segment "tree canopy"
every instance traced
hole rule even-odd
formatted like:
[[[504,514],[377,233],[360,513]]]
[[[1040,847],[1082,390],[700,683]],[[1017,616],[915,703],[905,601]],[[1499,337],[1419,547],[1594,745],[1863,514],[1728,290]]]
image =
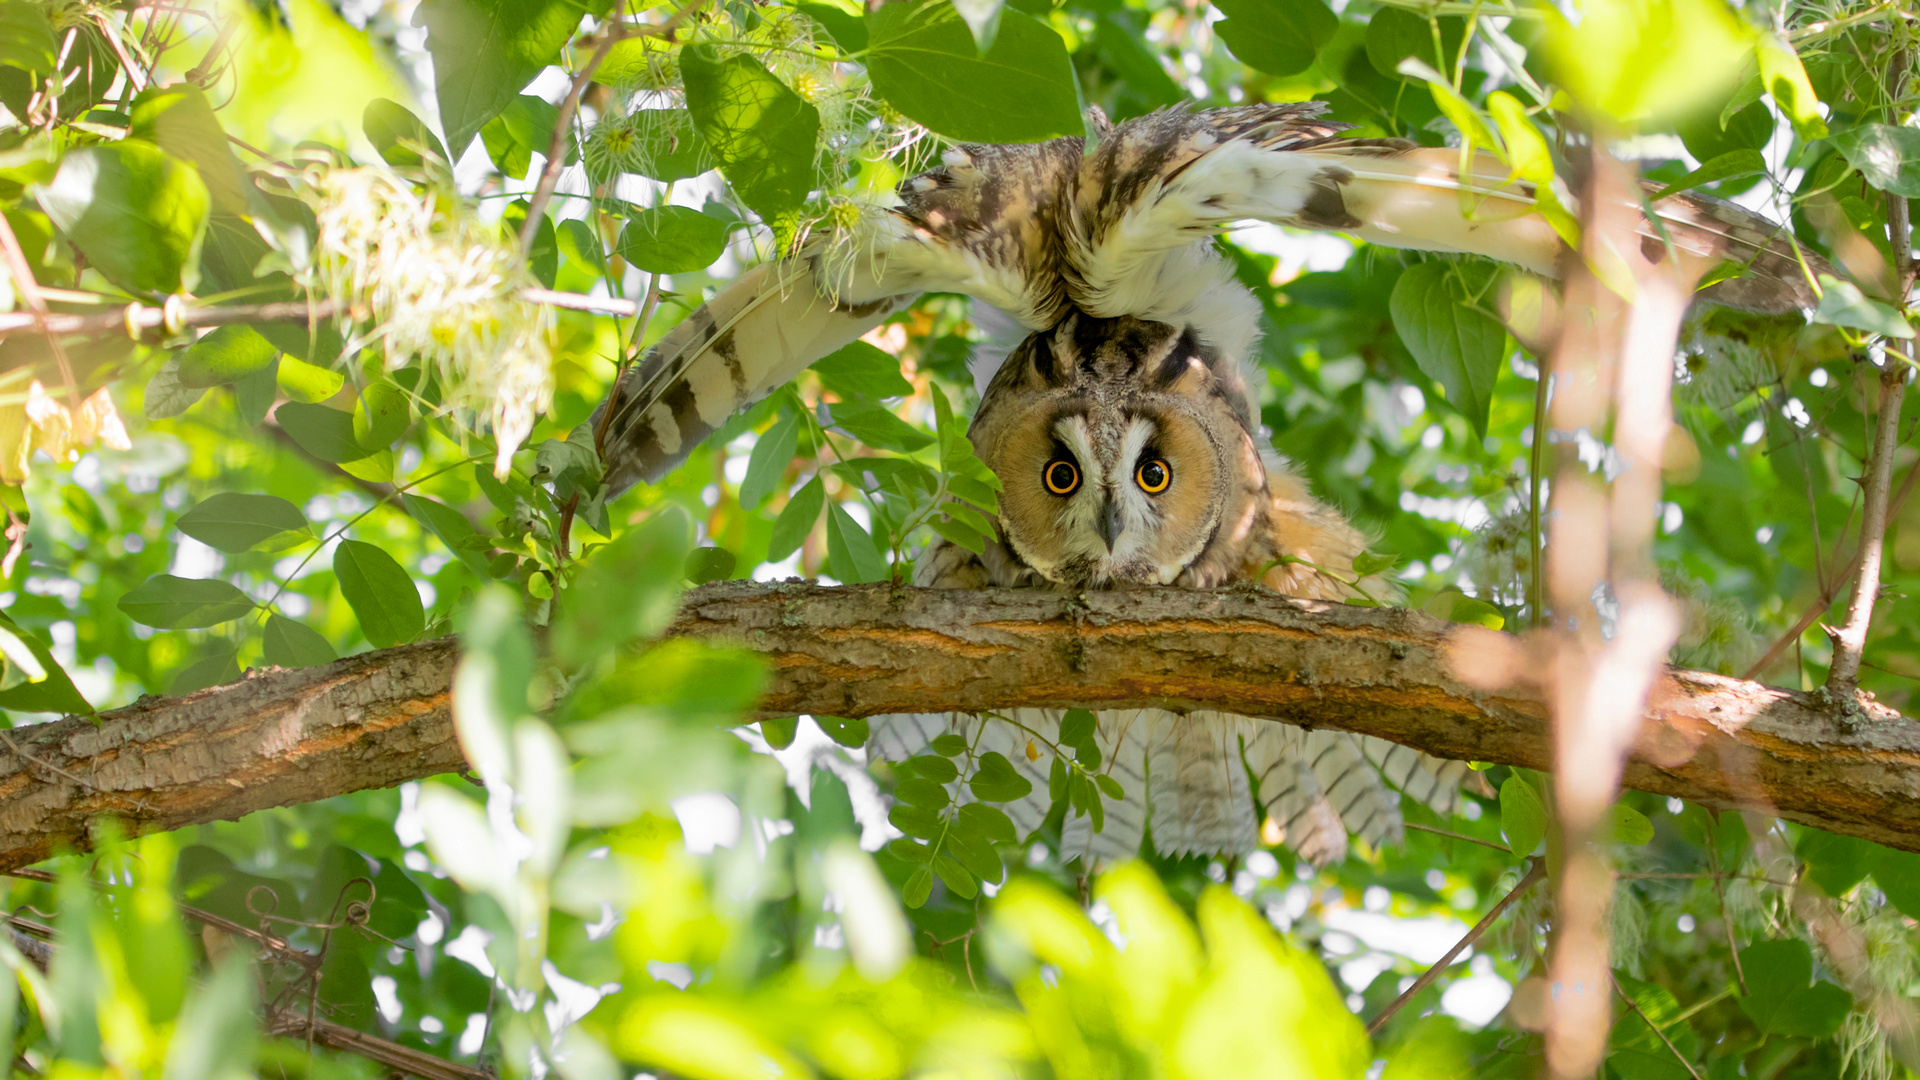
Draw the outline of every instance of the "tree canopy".
[[[0,806],[13,914],[0,953],[0,1056],[14,1075],[757,1077],[1023,1076],[1873,1078],[1920,1072],[1920,834],[1887,806],[1920,789],[1907,723],[1920,673],[1920,508],[1904,393],[1913,365],[1911,197],[1920,196],[1915,11],[1897,0],[1595,0],[1558,6],[1524,0],[768,0],[294,0],[196,5],[0,0]],[[1052,815],[1024,844],[996,806],[1027,793],[1009,761],[950,736],[902,764],[866,768],[867,708],[799,710],[852,659],[801,686],[750,633],[703,633],[676,618],[687,588],[729,580],[900,584],[932,536],[976,549],[992,531],[998,489],[963,434],[981,381],[1020,333],[966,297],[932,293],[721,428],[663,481],[609,497],[589,415],[627,364],[742,270],[812,243],[842,243],[953,144],[1077,137],[1151,110],[1314,98],[1359,136],[1398,137],[1500,162],[1570,245],[1564,284],[1478,260],[1251,225],[1216,239],[1263,310],[1254,381],[1274,447],[1378,540],[1360,572],[1390,572],[1425,615],[1285,616],[1294,636],[1374,633],[1407,672],[1343,699],[1387,735],[1471,754],[1475,716],[1532,717],[1526,751],[1475,764],[1460,814],[1444,820],[1406,799],[1407,837],[1317,870],[1271,825],[1245,859],[1141,857],[1098,869],[1060,858],[1061,828],[1121,795],[1079,710],[1030,756],[1050,762]],[[1681,302],[1693,287],[1612,255],[1609,213],[1686,190],[1740,202],[1832,265],[1807,313],[1765,317]],[[1636,723],[1669,692],[1731,704],[1760,692],[1745,678],[1786,688],[1803,740],[1701,712],[1659,730],[1716,731],[1714,758],[1633,749],[1625,792],[1614,790]],[[1581,933],[1597,943],[1599,1014],[1575,1014],[1557,953]],[[1570,759],[1584,707],[1602,737],[1588,770],[1532,768]],[[1563,578],[1553,558],[1601,536],[1598,578]],[[1666,336],[1608,344],[1672,293]],[[1584,372],[1614,372],[1634,373],[1583,415]],[[1393,725],[1455,702],[1453,735]],[[1861,762],[1884,787],[1840,791]],[[785,606],[790,632],[836,640]],[[1708,673],[1657,683],[1659,661]]]

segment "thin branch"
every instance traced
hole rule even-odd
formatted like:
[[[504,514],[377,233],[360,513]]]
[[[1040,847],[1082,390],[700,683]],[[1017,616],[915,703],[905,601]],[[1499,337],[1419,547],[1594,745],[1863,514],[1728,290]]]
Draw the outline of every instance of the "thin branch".
[[[1630,1010],[1652,1029],[1694,1080],[1704,1080],[1690,1061],[1682,1054],[1660,1026],[1656,1024],[1645,1013],[1634,999],[1625,992],[1615,976],[1612,980],[1615,990]]]
[[[71,364],[52,322],[45,300],[41,293],[23,249],[5,216],[0,214],[0,255],[19,295],[30,311],[11,317],[23,321],[23,328],[36,328],[46,335],[50,349],[56,360],[66,389],[74,407],[80,407],[81,397]]]
[[[1800,641],[1803,634],[1832,606],[1838,588],[1833,588],[1822,593],[1815,603],[1809,606],[1791,628],[1771,645],[1765,654],[1740,677],[1749,680],[1758,679],[1790,648]],[[1903,504],[1914,489],[1916,481],[1920,476],[1920,462],[1909,468],[1901,487],[1888,508],[1889,518],[1897,517]],[[1850,580],[1859,562],[1859,555],[1857,551],[1843,571],[1832,579],[1836,583]]]
[[[1411,822],[1404,822],[1404,828],[1471,843],[1505,853],[1511,851],[1507,845],[1460,833]]]
[[[0,313],[0,340],[15,332],[42,330],[49,334],[103,335],[124,333],[137,337],[143,331],[163,328],[172,333],[193,328],[240,324],[301,322],[331,317],[341,310],[333,300],[317,299],[311,302],[285,301],[253,305],[217,305],[195,306],[180,304],[157,306],[136,302],[104,312],[84,315],[28,312]],[[541,305],[622,317],[632,316],[641,308],[631,300],[531,288],[519,292],[520,300]],[[361,316],[367,313],[353,309],[349,314]]]
[[[1446,969],[1463,950],[1472,945],[1489,929],[1506,910],[1545,876],[1546,867],[1544,858],[1534,856],[1529,859],[1529,869],[1516,886],[1510,891],[1473,927],[1411,985],[1367,1025],[1368,1035],[1375,1034],[1416,995],[1430,985]]]
[[[572,123],[582,96],[596,71],[618,42],[633,37],[662,37],[672,41],[681,25],[705,0],[692,0],[664,22],[646,27],[615,20],[603,31],[593,51],[574,78],[565,97],[561,103],[539,181],[528,202],[528,208],[519,239],[522,253],[530,252],[546,207],[552,196],[565,160],[567,142],[572,133]]]
[[[1865,498],[1853,592],[1843,625],[1832,632],[1833,654],[1825,689],[1835,703],[1851,700],[1857,690],[1858,675],[1880,585],[1894,455],[1900,443],[1900,423],[1908,376],[1913,365],[1910,347],[1902,348],[1900,342],[1888,341],[1880,382],[1881,398],[1872,450],[1863,482]],[[1889,237],[1895,253],[1895,281],[1906,282],[1911,234],[1906,198],[1888,194]],[[1904,315],[1907,299],[1902,295],[1895,298]]]

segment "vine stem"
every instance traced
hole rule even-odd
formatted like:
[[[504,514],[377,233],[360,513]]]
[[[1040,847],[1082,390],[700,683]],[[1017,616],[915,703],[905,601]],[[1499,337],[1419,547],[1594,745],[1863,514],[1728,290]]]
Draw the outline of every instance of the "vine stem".
[[[1619,983],[1617,977],[1611,979],[1615,990],[1631,1012],[1637,1016],[1651,1028],[1663,1043],[1686,1070],[1693,1080],[1702,1080],[1699,1073],[1685,1055],[1681,1053],[1662,1028],[1649,1018],[1634,999],[1626,993]]]
[[[1845,620],[1840,628],[1828,631],[1833,643],[1833,656],[1824,690],[1834,702],[1850,701],[1857,692],[1858,675],[1880,585],[1894,456],[1901,441],[1900,424],[1908,374],[1914,363],[1910,343],[1888,341],[1880,385],[1880,405],[1872,448],[1862,482],[1865,492],[1857,570]],[[1903,291],[1894,298],[1903,316],[1907,306],[1905,292],[1910,264],[1911,227],[1906,197],[1888,193],[1887,200],[1889,235],[1894,256],[1895,279]]]
[[[528,212],[522,225],[519,241],[523,256],[531,251],[547,202],[551,199],[564,163],[566,143],[581,99],[594,74],[617,43],[628,38],[661,37],[672,40],[683,23],[705,0],[693,0],[662,23],[651,26],[639,26],[615,20],[603,31],[593,51],[574,78],[562,102],[546,152],[546,158],[536,189],[529,199]]]
[[[1479,940],[1509,907],[1546,876],[1546,861],[1537,855],[1529,858],[1529,870],[1509,892],[1434,964],[1368,1024],[1367,1031],[1370,1036],[1375,1034],[1414,997],[1434,982],[1443,971],[1447,969],[1461,952]]]

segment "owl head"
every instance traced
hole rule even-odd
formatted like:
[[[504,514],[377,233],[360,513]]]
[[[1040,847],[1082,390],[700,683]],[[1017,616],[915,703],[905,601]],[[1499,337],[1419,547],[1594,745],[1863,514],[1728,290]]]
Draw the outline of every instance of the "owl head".
[[[1051,329],[1030,335],[1004,362],[985,393],[969,434],[982,458],[1003,483],[999,521],[1008,556],[1033,574],[1057,584],[1081,588],[1158,584],[1217,586],[1242,568],[1250,538],[1264,523],[1267,477],[1252,436],[1252,413],[1234,361],[1224,358],[1195,332],[1131,317],[1104,319],[1074,313]]]

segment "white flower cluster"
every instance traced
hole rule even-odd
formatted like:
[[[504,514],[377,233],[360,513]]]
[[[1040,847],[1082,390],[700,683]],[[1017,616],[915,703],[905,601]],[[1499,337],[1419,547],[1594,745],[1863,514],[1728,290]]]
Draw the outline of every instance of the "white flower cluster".
[[[529,434],[537,416],[550,406],[554,388],[551,365],[552,312],[519,297],[529,280],[517,247],[486,224],[457,213],[458,202],[448,192],[419,191],[381,169],[310,171],[303,186],[318,222],[312,283],[341,306],[343,331],[353,349],[379,348],[389,372],[419,361],[437,377],[444,404],[470,417],[487,416],[497,446],[495,473],[504,477],[512,455]]]

